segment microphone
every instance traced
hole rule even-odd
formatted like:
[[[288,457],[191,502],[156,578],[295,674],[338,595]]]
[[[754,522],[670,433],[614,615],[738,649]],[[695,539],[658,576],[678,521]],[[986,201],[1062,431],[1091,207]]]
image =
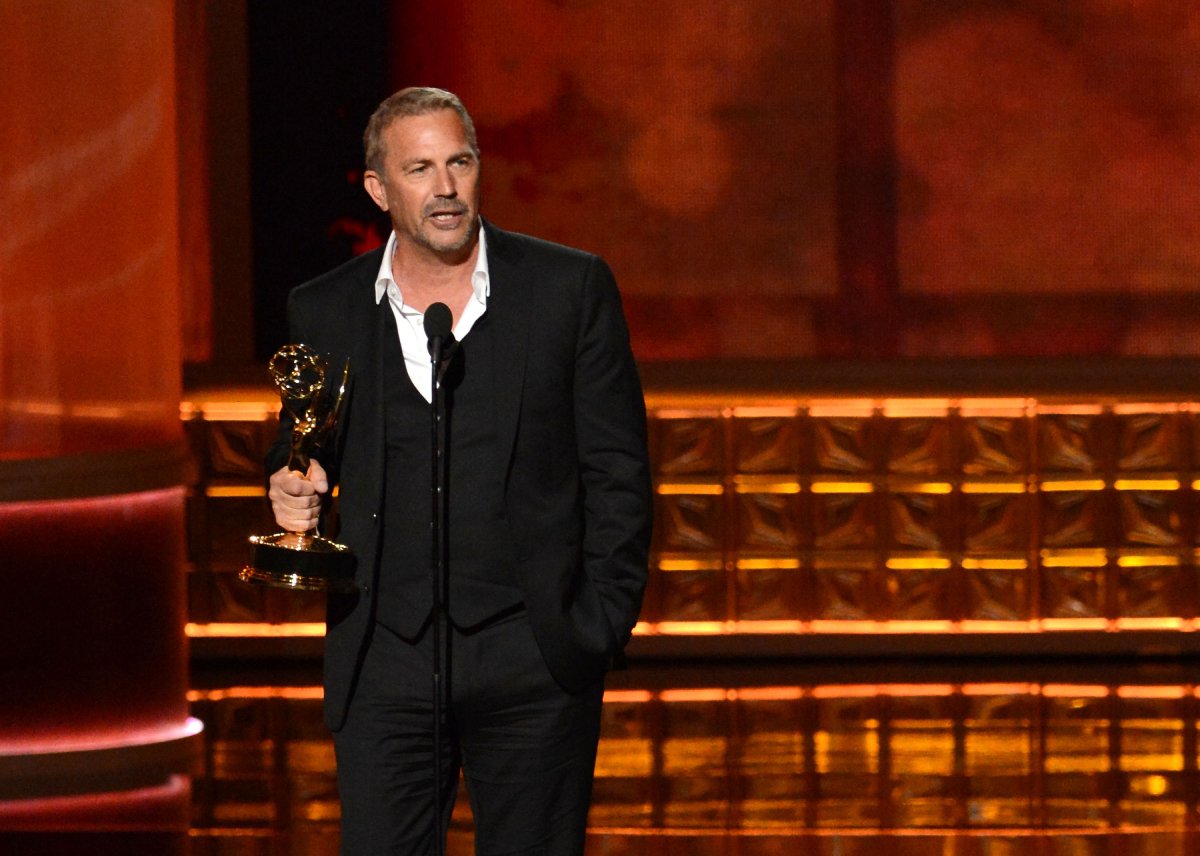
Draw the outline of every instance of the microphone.
[[[452,332],[452,315],[450,309],[443,303],[437,302],[430,305],[424,314],[423,326],[429,341],[428,345],[431,355],[435,353],[435,349],[449,351],[448,346],[455,342]]]
[[[450,310],[444,303],[437,302],[430,305],[425,311],[423,326],[428,339],[428,349],[435,363],[440,363],[451,356],[458,343],[452,333],[452,314]]]

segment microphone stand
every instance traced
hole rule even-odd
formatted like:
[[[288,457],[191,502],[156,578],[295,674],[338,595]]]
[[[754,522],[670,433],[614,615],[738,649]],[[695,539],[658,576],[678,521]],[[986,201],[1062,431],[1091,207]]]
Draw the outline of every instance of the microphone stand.
[[[443,795],[442,722],[445,704],[445,683],[443,679],[443,652],[448,634],[446,625],[447,556],[446,525],[447,521],[446,418],[445,392],[442,383],[452,350],[444,347],[454,339],[448,335],[429,337],[432,372],[432,417],[431,422],[432,444],[432,574],[433,598],[432,635],[433,651],[432,664],[434,796],[433,804],[435,820],[434,839],[434,856],[443,856],[445,844],[442,825]]]

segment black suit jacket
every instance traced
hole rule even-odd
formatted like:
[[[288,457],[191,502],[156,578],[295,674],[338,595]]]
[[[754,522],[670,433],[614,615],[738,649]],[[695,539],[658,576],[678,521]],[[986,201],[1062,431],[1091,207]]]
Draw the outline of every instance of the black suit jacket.
[[[493,326],[497,442],[492,463],[504,484],[505,514],[517,552],[519,584],[537,641],[551,673],[562,686],[575,691],[597,680],[628,639],[637,618],[646,580],[652,509],[643,399],[616,284],[608,266],[597,256],[486,225],[490,287],[487,310]],[[340,729],[372,622],[383,502],[384,432],[382,373],[383,316],[376,303],[374,287],[382,256],[382,249],[365,254],[294,290],[287,301],[290,337],[332,357],[334,366],[349,357],[352,373],[336,435],[316,455],[339,488],[339,539],[357,556],[356,594],[329,596],[325,657],[325,716],[330,729]],[[268,473],[286,463],[291,421],[282,413],[280,434],[267,457]]]

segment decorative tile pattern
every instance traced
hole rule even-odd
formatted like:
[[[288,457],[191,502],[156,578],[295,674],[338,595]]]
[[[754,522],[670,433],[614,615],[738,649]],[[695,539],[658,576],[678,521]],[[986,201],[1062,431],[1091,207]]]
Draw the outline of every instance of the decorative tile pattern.
[[[1024,621],[1031,617],[1029,605],[1025,570],[971,568],[962,570],[966,577],[967,597],[966,618],[971,620],[994,621]]]
[[[962,473],[968,477],[993,476],[1013,476],[1027,474],[1029,463],[1028,423],[1026,419],[998,417],[962,417],[960,424],[960,441],[962,449]]]
[[[649,403],[649,430],[656,495],[652,574],[642,619],[650,625],[692,622],[821,622],[910,620],[1006,622],[1190,619],[1198,613],[1196,473],[1200,473],[1200,423],[1188,402],[1137,403],[1018,399],[925,400],[793,399],[758,405],[694,406],[662,395]],[[272,529],[258,464],[274,432],[274,418],[230,422],[192,410],[184,429],[194,456],[188,512],[191,610],[193,622],[321,621],[320,599],[243,588],[233,576],[245,560],[247,535]]]
[[[797,415],[789,415],[766,417],[734,417],[732,421],[734,444],[734,471],[738,473],[760,474],[765,473],[786,473],[795,472],[800,463],[800,437]]]

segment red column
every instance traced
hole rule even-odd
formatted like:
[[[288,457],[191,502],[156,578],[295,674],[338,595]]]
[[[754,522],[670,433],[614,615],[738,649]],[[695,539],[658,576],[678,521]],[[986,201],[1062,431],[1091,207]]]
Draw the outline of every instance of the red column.
[[[0,100],[6,133],[0,134],[0,207],[6,221],[0,235],[0,627],[0,828],[135,823],[187,828],[187,786],[175,773],[185,769],[198,725],[187,717],[183,538],[184,496],[180,420],[179,242],[175,107],[174,4],[168,0],[49,1],[0,4],[0,53],[6,60]]]

